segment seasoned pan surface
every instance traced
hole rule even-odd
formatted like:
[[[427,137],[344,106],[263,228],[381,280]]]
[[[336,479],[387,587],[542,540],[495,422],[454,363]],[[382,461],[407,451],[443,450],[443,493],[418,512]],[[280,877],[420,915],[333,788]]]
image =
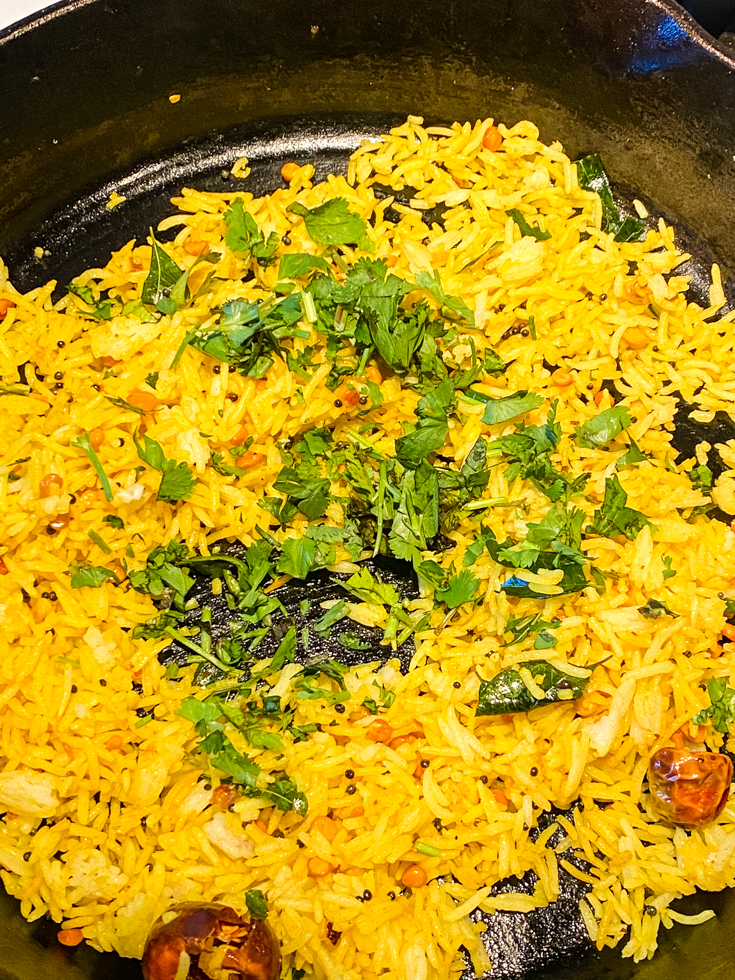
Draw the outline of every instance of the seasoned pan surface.
[[[254,165],[246,188],[257,195],[274,189],[285,159],[313,162],[318,177],[344,168],[348,153],[363,136],[375,135],[412,112],[439,122],[492,115],[510,124],[524,117],[539,123],[545,140],[561,139],[570,154],[600,151],[624,196],[638,196],[678,225],[682,242],[692,252],[693,298],[700,299],[711,260],[720,260],[731,299],[735,254],[732,246],[735,125],[735,64],[703,39],[678,7],[657,2],[570,0],[563,6],[544,0],[408,4],[381,1],[362,8],[278,0],[267,6],[233,0],[158,2],[92,0],[62,5],[43,18],[0,37],[0,93],[12,111],[0,113],[0,249],[19,288],[30,288],[54,277],[62,284],[131,238],[139,238],[170,210],[169,197],[185,185],[217,190],[231,189],[230,166],[243,153]],[[487,923],[494,977],[574,978],[609,977],[669,980],[698,969],[716,980],[734,975],[735,898],[730,894],[694,896],[686,911],[714,908],[719,917],[694,931],[671,930],[652,963],[621,961],[618,952],[593,953],[576,911],[578,882],[569,882],[558,905],[527,916],[504,914]],[[137,963],[57,945],[53,923],[25,924],[12,901],[2,895],[0,980],[140,976]],[[686,456],[705,433],[679,425],[676,446]],[[110,212],[104,207],[113,188],[128,198],[124,206]]]

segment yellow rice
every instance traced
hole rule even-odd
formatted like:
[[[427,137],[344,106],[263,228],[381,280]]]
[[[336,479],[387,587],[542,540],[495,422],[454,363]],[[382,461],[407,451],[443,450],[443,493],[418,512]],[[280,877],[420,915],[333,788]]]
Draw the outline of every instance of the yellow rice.
[[[676,391],[706,420],[717,410],[735,413],[732,315],[716,316],[724,300],[718,269],[713,270],[709,308],[688,302],[674,233],[663,221],[640,242],[619,244],[601,229],[600,198],[577,187],[576,170],[558,143],[544,146],[530,121],[505,129],[501,151],[484,150],[481,139],[493,120],[432,129],[413,117],[388,135],[355,150],[347,174],[312,185],[313,167],[302,166],[288,187],[258,200],[240,187],[222,195],[184,189],[163,229],[177,229],[171,257],[190,267],[189,238],[222,251],[215,282],[194,305],[151,324],[123,315],[100,325],[81,315],[74,297],[52,301],[55,282],[21,296],[0,264],[0,298],[14,302],[0,324],[0,370],[6,387],[18,388],[18,366],[29,360],[28,387],[3,394],[0,469],[0,699],[0,860],[2,881],[31,921],[48,913],[64,929],[79,928],[93,947],[139,958],[151,921],[181,900],[219,901],[243,911],[245,890],[263,890],[287,966],[331,980],[458,977],[467,947],[479,976],[491,967],[471,912],[528,911],[556,900],[561,866],[592,887],[580,910],[592,940],[640,960],[654,954],[660,925],[696,921],[670,909],[677,896],[732,886],[735,876],[735,803],[704,829],[684,832],[655,820],[644,783],[649,758],[710,701],[701,685],[714,675],[735,686],[732,646],[721,643],[725,596],[734,595],[735,534],[724,524],[688,514],[706,501],[681,468],[667,467]],[[175,370],[168,368],[186,332],[229,298],[262,298],[277,281],[277,265],[243,283],[243,260],[224,248],[222,214],[239,195],[262,230],[292,237],[287,251],[316,251],[301,219],[285,210],[296,199],[310,207],[339,195],[371,225],[377,253],[404,279],[437,268],[447,293],[464,298],[475,314],[477,350],[493,346],[510,365],[504,375],[474,386],[494,397],[529,388],[547,400],[527,421],[540,422],[555,398],[564,432],[596,414],[601,382],[612,381],[635,419],[630,434],[651,460],[619,472],[631,505],[653,522],[635,540],[592,538],[583,543],[590,561],[612,575],[605,591],[559,596],[548,576],[538,599],[509,600],[498,588],[508,574],[485,554],[476,564],[482,602],[434,611],[405,677],[391,660],[378,676],[397,697],[383,717],[399,735],[421,730],[423,737],[394,749],[366,738],[371,718],[354,717],[375,678],[372,664],[351,670],[344,715],[320,701],[295,700],[287,673],[278,689],[296,708],[295,724],[320,723],[324,730],[289,748],[279,763],[268,750],[246,750],[267,771],[284,768],[309,798],[306,818],[244,797],[228,812],[210,804],[217,772],[203,772],[192,724],[175,713],[185,696],[203,696],[188,670],[168,681],[156,656],[168,641],[131,641],[129,629],[157,615],[149,598],[107,581],[98,589],[73,590],[68,571],[71,562],[140,568],[152,547],[176,538],[206,555],[221,540],[254,541],[266,515],[256,506],[282,467],[277,440],[323,425],[339,436],[352,426],[356,409],[336,406],[323,350],[308,383],[277,359],[263,388],[188,346]],[[607,661],[597,712],[580,718],[573,700],[522,714],[475,718],[479,679],[536,656],[531,639],[507,647],[502,637],[509,613],[563,615],[553,659],[582,667]],[[146,415],[147,432],[173,457],[191,464],[198,482],[191,500],[175,506],[156,501],[157,475],[140,466],[132,436],[141,419],[104,396],[125,398],[155,370],[161,408]],[[77,281],[127,302],[138,298],[150,262],[151,246],[131,242]],[[581,506],[591,517],[617,456],[563,439],[553,458],[557,467],[591,474]],[[388,376],[372,440],[387,455],[414,415],[418,395]],[[442,454],[461,463],[480,434],[494,437],[515,427],[482,425],[483,405],[462,401]],[[227,445],[245,423],[266,462],[239,477],[219,475],[209,463],[210,449]],[[100,426],[106,433],[98,453],[116,494],[108,506],[88,459],[71,441]],[[375,198],[372,183],[418,189],[396,225],[383,217],[392,198]],[[490,894],[492,884],[531,869],[539,876],[534,895]],[[515,510],[489,509],[484,518],[500,539],[524,533]],[[553,233],[545,242],[523,237],[505,211],[515,207]],[[458,566],[477,526],[465,519],[440,562]],[[583,803],[534,841],[528,836],[541,812]],[[713,498],[728,513],[735,512],[735,469],[720,477]],[[665,600],[679,618],[644,619],[635,611],[651,597]],[[413,863],[423,866],[430,884],[401,895],[401,875]],[[524,497],[533,522],[549,504],[526,482],[510,495]],[[333,813],[340,829],[332,843],[311,827],[315,817]],[[381,626],[384,608],[354,604],[354,619]],[[509,494],[502,467],[495,466],[485,497]],[[424,225],[421,210],[445,203],[445,227]],[[39,482],[51,472],[63,477],[59,491],[42,498]],[[316,855],[335,870],[311,877],[307,862]],[[633,349],[624,339],[633,326],[645,334],[645,348]],[[503,335],[533,317],[537,336]],[[71,521],[52,537],[45,530],[51,519],[69,513]],[[469,366],[469,342],[454,347],[455,360]],[[544,366],[544,360],[571,376],[565,387]],[[419,839],[442,853],[428,858],[414,849]],[[717,750],[723,738],[709,725],[706,745]],[[720,447],[725,463],[735,467],[735,445]],[[346,769],[354,769],[357,793],[347,795]],[[102,522],[113,512],[125,521],[122,531]],[[87,535],[92,529],[109,544],[107,555]],[[430,592],[413,604],[416,611],[433,608]],[[573,853],[589,862],[589,873],[569,861]],[[555,848],[544,845],[557,828],[564,835]],[[342,936],[336,946],[327,936],[327,923]],[[664,579],[664,556],[678,574]],[[107,378],[102,358],[117,362]],[[141,708],[154,718],[139,726]]]

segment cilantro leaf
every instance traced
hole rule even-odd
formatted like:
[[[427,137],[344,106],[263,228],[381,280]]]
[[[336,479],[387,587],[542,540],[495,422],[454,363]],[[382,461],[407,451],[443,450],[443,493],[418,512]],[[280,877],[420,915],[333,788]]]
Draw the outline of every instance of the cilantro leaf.
[[[455,575],[449,578],[445,585],[435,591],[435,598],[439,601],[444,603],[448,608],[453,609],[475,598],[479,584],[479,579],[468,569],[464,569]]]
[[[647,461],[648,457],[641,451],[633,439],[629,435],[629,448],[616,462],[616,468],[621,468],[628,465],[633,465]]]
[[[139,458],[154,469],[162,471],[166,458],[160,443],[150,438],[147,434],[143,434],[143,443],[139,442],[135,434],[134,439]]]
[[[419,419],[414,430],[399,438],[395,443],[396,455],[403,465],[411,469],[417,468],[426,457],[443,446],[448,434],[448,415],[456,406],[456,398],[451,380],[447,378],[424,395],[417,404],[416,413]]]
[[[604,500],[601,508],[595,511],[593,522],[589,525],[589,530],[602,536],[611,537],[622,534],[632,542],[645,526],[653,526],[649,520],[640,512],[626,506],[628,496],[622,487],[617,476],[613,476],[606,479]]]
[[[304,536],[296,538],[287,538],[282,545],[283,551],[276,567],[278,571],[292,576],[299,579],[305,579],[314,566],[317,547],[316,541]]]
[[[359,572],[352,575],[347,581],[339,583],[345,590],[362,601],[379,605],[393,606],[399,603],[400,598],[398,591],[394,586],[381,581],[366,568],[361,568]]]
[[[713,482],[713,473],[709,466],[705,465],[698,465],[689,472],[688,476],[692,484],[693,489],[697,489],[706,495],[711,493]]]
[[[314,469],[307,463],[303,463],[296,467],[283,467],[272,487],[287,496],[287,500],[280,506],[278,518],[282,523],[288,523],[298,511],[302,512],[310,521],[325,515],[330,499],[330,480],[314,475]]]
[[[413,561],[416,567],[421,560],[421,551],[427,548],[428,541],[437,534],[439,527],[439,490],[437,474],[434,468],[424,460],[415,469],[407,471],[403,477],[400,500],[393,517],[389,540],[391,550],[396,557]]]
[[[676,570],[672,568],[672,558],[669,554],[663,557],[663,566],[664,566],[662,574],[664,579],[665,580],[675,576],[677,574]]]
[[[312,270],[317,269],[326,272],[329,276],[333,273],[330,265],[323,257],[312,255],[308,253],[289,253],[281,256],[278,274],[279,279],[287,279],[298,278],[306,275]]]
[[[103,519],[103,523],[109,524],[114,528],[120,530],[124,529],[125,526],[123,520],[119,516],[115,515],[106,515]]]
[[[197,482],[190,467],[185,463],[166,458],[161,445],[144,433],[142,444],[135,433],[133,437],[140,459],[162,474],[157,496],[163,502],[174,503],[189,499],[195,488]]]
[[[644,618],[653,619],[658,619],[667,616],[678,619],[678,615],[672,612],[664,601],[655,599],[649,599],[643,607],[638,607],[638,611]]]
[[[248,911],[252,919],[259,920],[265,920],[268,916],[268,906],[263,892],[257,889],[251,889],[245,892],[245,900]]]
[[[262,266],[266,266],[275,262],[275,253],[280,243],[280,238],[275,232],[271,232],[266,241],[255,220],[250,213],[245,210],[242,197],[236,197],[232,202],[229,209],[224,212],[223,218],[227,228],[225,235],[225,242],[231,251],[240,254],[249,254]]]
[[[165,459],[162,471],[162,476],[157,495],[158,499],[171,504],[190,499],[197,482],[189,465],[184,462],[178,462],[172,459]]]
[[[514,208],[506,211],[506,214],[511,217],[521,232],[522,237],[528,236],[532,237],[538,241],[542,241],[551,238],[551,232],[542,230],[538,225],[530,225],[526,220],[520,210]]]
[[[350,211],[347,200],[340,197],[325,201],[322,205],[310,209],[297,202],[290,205],[287,210],[303,217],[307,232],[316,243],[322,245],[354,245],[367,252],[375,251],[367,230],[367,224],[362,218]]]
[[[425,418],[419,420],[413,430],[396,440],[395,445],[396,456],[404,466],[410,469],[416,469],[425,458],[443,446],[447,438],[449,429],[447,421],[434,418]]]
[[[93,309],[89,310],[81,310],[81,312],[96,319],[106,321],[111,319],[111,311],[112,305],[110,301],[96,300],[90,286],[82,286],[76,283],[72,283],[67,286],[68,292],[80,298]]]
[[[109,569],[100,566],[82,565],[71,566],[73,570],[71,580],[71,587],[77,589],[86,587],[95,588],[99,588],[107,579],[111,579],[117,582],[117,578],[114,572]]]
[[[533,410],[543,403],[543,397],[535,393],[522,390],[498,399],[492,399],[488,401],[482,420],[485,424],[492,425],[504,423],[527,413]]]
[[[706,724],[710,718],[716,730],[722,734],[728,734],[730,725],[735,719],[735,691],[727,685],[727,677],[711,678],[707,684],[707,689],[710,700],[710,706],[697,713],[692,720],[697,725]]]
[[[419,272],[416,277],[416,285],[428,291],[439,303],[441,308],[448,309],[465,319],[471,328],[475,328],[475,321],[474,314],[461,298],[446,294],[442,285],[438,270],[434,270],[433,275],[426,271]]]
[[[583,447],[593,449],[604,446],[632,424],[628,408],[624,406],[613,406],[583,423],[578,429],[576,435],[577,443]]]

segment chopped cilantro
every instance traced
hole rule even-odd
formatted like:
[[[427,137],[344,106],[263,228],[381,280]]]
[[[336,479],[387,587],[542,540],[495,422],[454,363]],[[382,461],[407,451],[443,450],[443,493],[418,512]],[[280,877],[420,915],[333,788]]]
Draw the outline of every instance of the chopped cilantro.
[[[162,474],[157,496],[159,500],[171,503],[187,500],[192,494],[196,485],[196,480],[190,467],[185,463],[166,458],[161,445],[144,433],[142,444],[135,434],[133,438],[140,459]]]
[[[626,506],[628,496],[622,487],[616,474],[606,479],[604,500],[601,508],[595,511],[593,522],[589,525],[589,530],[602,536],[613,537],[622,534],[630,540],[634,540],[645,526],[653,526],[649,520],[640,512]]]
[[[487,402],[486,408],[482,419],[485,424],[492,425],[503,423],[519,417],[540,406],[543,402],[543,397],[535,393],[526,391],[518,391],[513,394],[497,399],[492,399]]]
[[[244,209],[243,199],[237,196],[232,202],[229,209],[225,211],[223,216],[227,229],[225,236],[225,242],[230,250],[238,254],[247,254],[251,256],[262,266],[266,266],[276,261],[275,253],[280,243],[279,237],[275,232],[271,232],[267,240],[259,229],[252,215]]]
[[[624,406],[613,406],[583,423],[577,430],[576,439],[579,445],[586,448],[594,449],[604,446],[632,424],[628,408]]]
[[[117,582],[117,576],[109,569],[99,566],[73,564],[69,567],[72,572],[71,583],[71,587],[77,589],[88,587],[93,588],[99,588],[107,579],[111,579]]]
[[[722,734],[728,734],[731,723],[735,720],[735,691],[727,685],[727,677],[711,678],[707,684],[707,689],[710,700],[710,706],[699,712],[692,720],[697,725],[706,724],[710,718],[716,730]]]
[[[367,224],[362,218],[350,211],[346,199],[338,197],[326,201],[321,205],[310,209],[297,202],[290,205],[287,210],[303,217],[307,232],[318,245],[340,245],[344,244],[355,245],[368,253],[375,250],[367,231]]]

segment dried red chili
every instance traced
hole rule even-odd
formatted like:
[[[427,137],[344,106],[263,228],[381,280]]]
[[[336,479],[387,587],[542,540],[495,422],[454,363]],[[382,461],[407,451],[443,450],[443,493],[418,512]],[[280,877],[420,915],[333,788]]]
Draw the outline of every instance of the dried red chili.
[[[155,923],[147,939],[142,961],[142,970],[145,980],[175,980],[180,968],[182,955],[186,954],[190,959],[187,978],[209,977],[224,970],[230,970],[230,980],[278,980],[281,968],[281,954],[277,939],[269,925],[262,919],[243,920],[231,907],[211,903],[185,903],[175,906]],[[171,912],[176,913],[173,918],[167,919]],[[208,965],[212,967],[212,973],[207,972]]]
[[[727,801],[733,776],[733,765],[728,756],[716,753],[691,751],[685,748],[667,747],[655,753],[651,760],[648,773],[652,805],[655,812],[667,822],[685,828],[697,828],[715,820],[722,811]]]

